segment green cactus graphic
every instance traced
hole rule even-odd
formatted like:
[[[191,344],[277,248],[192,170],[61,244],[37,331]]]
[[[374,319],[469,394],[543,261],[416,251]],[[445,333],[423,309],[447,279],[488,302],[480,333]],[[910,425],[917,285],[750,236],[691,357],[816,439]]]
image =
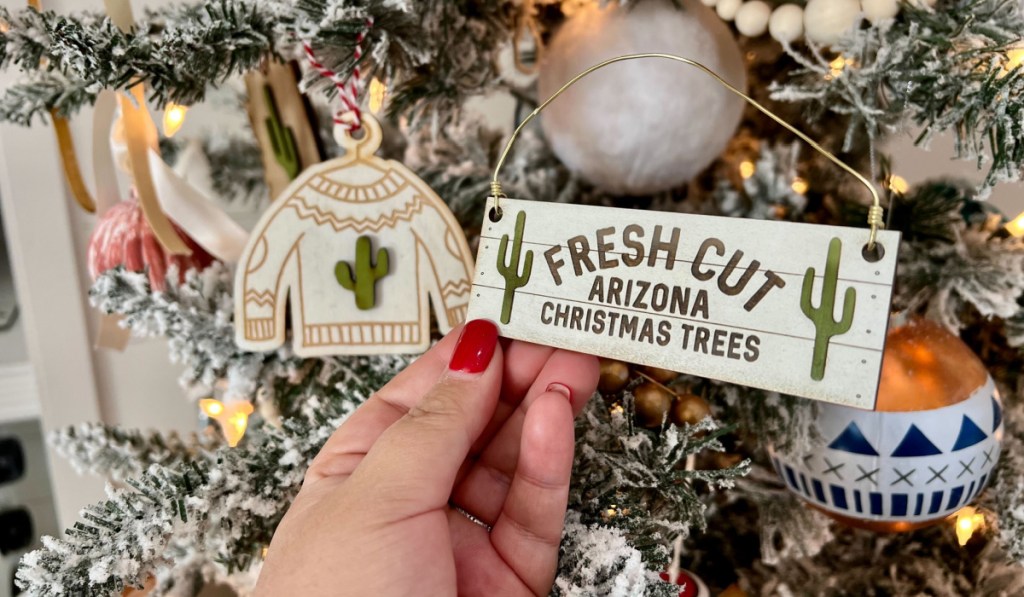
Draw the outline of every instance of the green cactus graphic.
[[[846,290],[841,321],[834,321],[834,311],[842,244],[840,238],[834,238],[830,241],[823,282],[821,302],[818,308],[812,306],[812,296],[815,270],[812,266],[808,268],[804,277],[801,298],[801,310],[815,325],[816,333],[811,372],[812,379],[819,381],[823,379],[826,366],[828,349],[831,338],[848,332],[852,324],[856,303],[856,290],[851,287]]]
[[[500,320],[502,324],[509,324],[515,291],[528,283],[532,271],[533,257],[533,252],[528,250],[526,256],[522,275],[519,271],[519,262],[522,246],[526,215],[524,211],[520,211],[516,218],[515,233],[512,250],[508,265],[505,264],[509,238],[507,234],[503,235],[500,242],[497,264],[498,272],[504,277],[506,282]]]
[[[389,256],[387,250],[383,248],[378,249],[376,265],[371,262],[371,240],[369,236],[362,236],[357,239],[354,272],[350,264],[344,261],[338,261],[335,268],[335,275],[338,282],[343,288],[354,292],[357,306],[360,310],[368,310],[374,307],[376,303],[375,287],[376,281],[389,274]]]
[[[284,169],[290,180],[294,180],[302,170],[295,137],[293,131],[282,123],[270,86],[266,85],[264,89],[264,96],[269,115],[265,120],[273,152],[277,161]]]

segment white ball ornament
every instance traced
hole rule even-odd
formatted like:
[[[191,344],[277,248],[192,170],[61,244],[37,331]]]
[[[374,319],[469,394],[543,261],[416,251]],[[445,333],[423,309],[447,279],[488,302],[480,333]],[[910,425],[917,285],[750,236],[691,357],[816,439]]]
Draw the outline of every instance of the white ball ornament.
[[[743,4],[743,0],[719,0],[716,4],[716,10],[719,17],[726,21],[730,21],[734,19],[742,4]]]
[[[799,6],[791,4],[787,4],[778,7],[772,12],[768,26],[771,37],[777,41],[784,43],[791,43],[797,41],[803,35],[804,23],[804,10]]]
[[[719,0],[701,0],[702,4],[709,7],[713,7],[717,4]]]
[[[836,42],[857,23],[860,17],[861,6],[859,0],[809,0],[804,11],[804,26],[807,38],[812,41],[823,44],[830,45]]]
[[[895,17],[899,12],[899,0],[862,0],[861,4],[864,15],[871,23],[875,24]]]
[[[743,4],[735,15],[735,25],[738,31],[743,35],[750,37],[754,37],[762,35],[767,30],[768,24],[772,11],[768,4],[760,0],[752,0]]]
[[[598,187],[615,194],[647,194],[677,187],[701,172],[722,152],[733,135],[743,112],[743,101],[694,67],[665,59],[649,58],[614,64],[584,78],[547,107],[541,115],[542,126],[555,154],[574,172]],[[632,53],[654,52],[680,55],[702,63],[742,91],[747,85],[742,53],[727,26],[709,9],[696,0],[684,0],[682,10],[667,0],[647,0],[625,9],[612,2],[602,8],[596,1],[569,18],[555,34],[544,54],[538,78],[538,98],[545,99],[576,74],[606,59]]]

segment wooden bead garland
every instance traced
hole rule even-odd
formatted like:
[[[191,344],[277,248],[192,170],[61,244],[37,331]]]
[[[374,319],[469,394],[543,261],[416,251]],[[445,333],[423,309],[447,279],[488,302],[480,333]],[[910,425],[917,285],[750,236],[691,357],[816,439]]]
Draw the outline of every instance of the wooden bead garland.
[[[900,0],[809,0],[804,8],[795,4],[783,4],[773,9],[763,0],[700,0],[707,6],[714,8],[719,17],[726,21],[733,21],[740,34],[749,37],[756,37],[767,33],[775,40],[785,44],[796,42],[805,35],[811,41],[825,45],[833,44],[860,21],[862,16],[874,25],[896,17],[900,9]],[[911,0],[911,4],[922,8],[934,6],[936,0]]]

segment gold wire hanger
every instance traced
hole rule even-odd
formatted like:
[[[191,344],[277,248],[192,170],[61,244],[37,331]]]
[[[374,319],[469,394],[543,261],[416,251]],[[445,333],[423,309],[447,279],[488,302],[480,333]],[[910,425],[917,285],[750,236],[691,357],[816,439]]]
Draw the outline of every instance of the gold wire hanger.
[[[573,77],[530,113],[516,128],[509,139],[495,167],[491,183],[491,195],[495,200],[495,208],[500,215],[500,199],[506,197],[498,178],[502,167],[518,135],[527,124],[565,91],[581,79],[598,70],[615,63],[636,59],[661,58],[683,63],[695,67],[708,75],[732,93],[742,98],[761,112],[794,134],[824,156],[857,179],[872,195],[872,204],[868,211],[867,222],[870,227],[870,233],[867,247],[867,251],[875,251],[876,239],[878,230],[884,227],[884,210],[881,206],[879,194],[872,183],[860,173],[834,155],[808,136],[787,122],[764,106],[729,83],[711,69],[696,61],[676,55],[661,53],[636,53],[610,58],[590,67]]]

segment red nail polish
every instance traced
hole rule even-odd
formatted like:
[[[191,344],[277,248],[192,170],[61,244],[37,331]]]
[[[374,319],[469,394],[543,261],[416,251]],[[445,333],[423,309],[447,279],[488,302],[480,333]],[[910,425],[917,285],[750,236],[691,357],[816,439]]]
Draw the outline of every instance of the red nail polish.
[[[458,340],[456,347],[449,364],[449,370],[472,374],[480,373],[486,369],[493,356],[498,338],[498,331],[495,325],[487,320],[473,320],[466,324]]]

